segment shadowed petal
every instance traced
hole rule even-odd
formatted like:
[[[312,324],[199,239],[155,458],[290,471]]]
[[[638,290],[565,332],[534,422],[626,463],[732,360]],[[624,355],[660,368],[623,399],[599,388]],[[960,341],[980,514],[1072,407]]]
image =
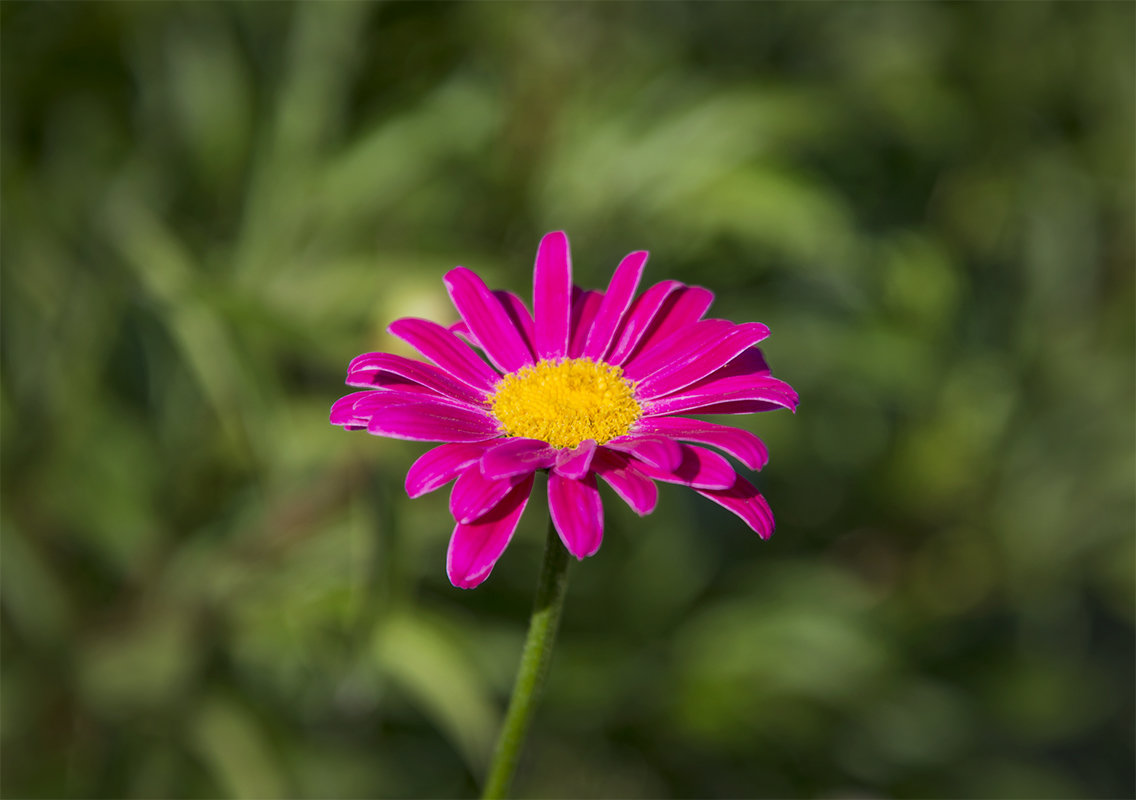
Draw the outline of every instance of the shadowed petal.
[[[795,410],[798,402],[797,394],[788,384],[770,376],[738,376],[685,388],[681,392],[641,403],[643,415],[649,417],[681,413],[752,413],[778,407]],[[762,403],[761,407],[745,406],[754,410],[723,411],[711,411],[707,408],[754,401]]]
[[[657,434],[685,441],[692,441],[713,446],[740,460],[744,465],[754,470],[761,470],[768,461],[768,453],[763,441],[750,431],[720,424],[681,417],[651,417],[639,420],[633,429],[636,433]]]
[[[791,406],[781,403],[774,403],[757,400],[738,400],[734,401],[727,400],[720,402],[712,402],[693,408],[682,408],[683,413],[740,415],[745,414],[754,414],[786,408],[793,410]]]
[[[349,362],[347,385],[367,387],[371,386],[405,388],[407,382],[418,385],[434,393],[445,395],[473,403],[482,402],[483,394],[455,380],[446,372],[435,366],[389,353],[365,353]],[[391,380],[391,375],[403,380]]]
[[[535,354],[534,341],[534,324],[533,317],[523,300],[513,293],[503,290],[494,290],[493,294],[501,304],[530,352]]]
[[[356,411],[356,404],[364,398],[376,393],[376,389],[351,393],[340,398],[333,403],[330,411],[329,420],[333,425],[350,426],[365,426],[370,417]]]
[[[467,268],[458,267],[448,272],[444,279],[451,300],[467,324],[471,332],[494,365],[504,372],[512,372],[533,363],[533,356],[507,311],[500,301],[485,285],[480,277]]]
[[[564,477],[576,479],[583,478],[589,471],[597,446],[594,440],[589,439],[582,441],[575,449],[563,449],[558,451],[555,470]]]
[[[684,348],[704,348],[721,339],[735,327],[734,323],[720,319],[707,319],[692,323],[673,333],[663,340],[654,342],[650,347],[640,348],[637,352],[623,367],[624,375],[631,380],[638,381],[672,365],[672,359],[676,352],[682,352]]]
[[[457,400],[439,395],[425,393],[421,390],[405,391],[390,389],[377,389],[352,393],[337,401],[332,407],[331,418],[332,423],[346,426],[352,429],[366,428],[376,415],[395,407],[425,404],[433,406],[454,408],[481,413],[480,409]]]
[[[409,469],[405,481],[406,492],[412,499],[436,490],[455,478],[463,470],[478,462],[489,445],[484,443],[446,443],[427,451],[414,462]]]
[[[695,398],[700,405],[717,396],[724,398],[731,397],[735,399],[768,399],[783,401],[789,400],[794,408],[796,404],[796,394],[789,385],[772,377],[767,363],[760,349],[753,347],[744,351],[726,364],[699,380],[671,394],[661,394],[653,398],[645,398],[643,405],[652,409],[651,413],[659,414],[659,409],[690,406],[690,400],[683,401],[679,406],[668,405],[668,401],[679,396]]]
[[[545,234],[540,243],[535,261],[533,294],[534,308],[534,342],[538,359],[554,359],[566,356],[568,343],[572,284],[569,245],[567,237],[562,231]]]
[[[643,337],[651,328],[660,310],[671,295],[678,290],[684,288],[681,282],[670,280],[658,283],[647,289],[640,297],[636,298],[614,337],[615,343],[604,360],[611,364],[620,365],[632,354]]]
[[[511,539],[530,495],[533,481],[531,476],[518,483],[491,511],[472,523],[458,523],[451,537],[447,554],[447,572],[452,584],[459,588],[472,588],[480,584],[489,574]]]
[[[481,517],[496,505],[525,476],[514,476],[502,479],[490,479],[483,477],[478,469],[466,469],[459,474],[450,495],[450,511],[457,522],[467,524]]]
[[[498,436],[497,421],[485,414],[446,404],[418,402],[395,406],[374,414],[366,427],[372,434],[404,439],[428,441],[471,442],[488,440]]]
[[[684,288],[670,297],[664,305],[661,312],[656,318],[657,323],[644,339],[642,343],[643,349],[647,349],[656,343],[664,340],[674,332],[701,320],[714,300],[714,293],[705,287],[693,286]]]
[[[674,470],[664,470],[644,464],[641,469],[647,476],[659,480],[703,489],[720,490],[728,489],[735,483],[736,471],[725,458],[718,454],[706,449],[684,444],[680,445],[683,456],[682,462]]]
[[[769,539],[774,529],[774,518],[766,500],[753,485],[738,475],[732,488],[717,491],[696,489],[697,492],[737,515],[763,539]]]
[[[700,321],[714,299],[713,292],[701,287],[688,287],[684,286],[670,294],[663,303],[649,327],[634,350],[620,361],[628,364],[650,350],[677,331],[684,329]]]
[[[723,321],[726,327],[715,324],[717,320],[703,320],[671,335],[668,339],[648,350],[626,365],[625,372],[629,378],[637,381],[636,396],[646,400],[677,391],[705,377],[727,364],[741,353],[769,335],[768,327],[759,323],[746,323],[739,325]]]
[[[740,375],[768,375],[772,373],[761,349],[757,347],[753,347],[744,351],[722,367],[707,376],[704,380],[717,379]]]
[[[421,384],[395,374],[383,371],[373,372],[372,387],[378,389],[385,389],[395,391],[403,394],[422,395],[436,399],[440,398],[457,402],[462,402],[469,406],[475,404],[467,400],[458,401],[454,397],[440,393]]]
[[[592,469],[601,478],[639,515],[643,516],[652,512],[657,504],[658,492],[654,482],[638,469],[630,457],[623,453],[600,446],[594,459]]]
[[[750,379],[770,376],[771,372],[760,348],[751,347],[744,350],[724,364],[714,369],[698,380],[680,389],[684,393],[693,390],[720,386],[720,391],[727,391],[743,384],[736,381],[730,383],[729,379],[745,378]],[[656,391],[649,396],[645,394],[640,395],[646,399],[652,399],[668,395],[673,392]]]
[[[582,352],[583,356],[597,360],[602,360],[611,348],[617,330],[632,302],[649,254],[644,251],[637,251],[626,256],[618,266],[603,297],[603,301],[587,334],[587,340]]]
[[[603,293],[593,290],[576,290],[573,300],[571,319],[571,330],[568,348],[568,357],[573,358],[580,357],[584,349],[588,332],[604,298]]]
[[[530,353],[536,352],[533,346],[534,326],[532,315],[523,301],[513,293],[503,290],[493,290],[492,293],[502,305],[509,319],[513,324]],[[484,348],[463,318],[448,327],[450,331],[464,338],[473,345],[483,350]]]
[[[495,371],[451,331],[436,323],[416,318],[405,318],[394,321],[387,329],[390,333],[408,343],[435,364],[450,374],[453,378],[486,394],[492,391],[501,376]]]
[[[480,462],[480,468],[483,475],[488,478],[502,478],[550,467],[555,464],[558,451],[546,442],[540,440],[516,437],[503,440],[486,451]]]
[[[601,545],[603,533],[603,509],[594,474],[590,474],[580,480],[563,477],[553,470],[548,477],[548,498],[551,517],[561,539],[568,551],[579,560],[595,553]]]
[[[356,414],[372,417],[394,406],[423,405],[455,408],[479,415],[486,415],[485,407],[481,404],[470,403],[450,397],[421,391],[420,387],[414,386],[412,391],[407,391],[405,387],[377,389],[366,393],[355,401],[354,410]]]
[[[607,441],[604,446],[609,449],[623,452],[646,464],[668,471],[675,469],[681,464],[683,457],[680,443],[667,437],[630,434]]]

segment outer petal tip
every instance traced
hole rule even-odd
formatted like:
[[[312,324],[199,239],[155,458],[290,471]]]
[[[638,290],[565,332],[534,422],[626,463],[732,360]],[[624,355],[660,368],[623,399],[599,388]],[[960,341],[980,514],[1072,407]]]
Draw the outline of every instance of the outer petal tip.
[[[541,358],[558,358],[567,355],[569,336],[572,292],[570,251],[567,237],[563,231],[554,231],[544,236],[539,244],[534,267],[533,308],[536,357]]]
[[[753,485],[739,475],[736,479],[734,486],[725,490],[712,490],[694,489],[700,494],[727,509],[739,517],[764,540],[769,539],[773,534],[775,523],[772,512],[766,500]]]
[[[603,509],[594,474],[589,474],[582,480],[566,479],[554,471],[549,474],[548,487],[549,507],[553,522],[567,550],[579,560],[597,552],[602,542],[603,534]]]
[[[496,506],[472,523],[459,523],[455,526],[447,552],[447,573],[452,584],[458,588],[472,588],[483,582],[490,573],[511,539],[528,500],[533,481],[531,475],[515,486]]]

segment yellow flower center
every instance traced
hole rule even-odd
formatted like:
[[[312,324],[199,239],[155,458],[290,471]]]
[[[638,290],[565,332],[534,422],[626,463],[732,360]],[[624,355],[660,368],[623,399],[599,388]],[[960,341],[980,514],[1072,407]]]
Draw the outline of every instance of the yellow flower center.
[[[502,377],[488,403],[507,436],[540,439],[557,448],[574,448],[583,440],[592,439],[599,443],[626,434],[642,411],[634,396],[632,384],[622,376],[622,368],[584,358],[559,360],[544,360]]]

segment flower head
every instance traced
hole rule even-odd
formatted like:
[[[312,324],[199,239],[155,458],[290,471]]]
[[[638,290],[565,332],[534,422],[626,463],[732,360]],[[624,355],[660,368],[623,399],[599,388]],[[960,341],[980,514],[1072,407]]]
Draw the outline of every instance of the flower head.
[[[331,423],[393,438],[445,442],[422,455],[408,470],[405,489],[414,498],[454,481],[449,504],[456,522],[449,546],[446,569],[454,586],[472,589],[486,578],[515,532],[538,470],[548,470],[548,506],[557,531],[569,553],[581,559],[597,552],[603,537],[603,512],[596,476],[642,516],[653,511],[657,500],[656,481],[686,485],[739,516],[764,539],[773,534],[773,515],[761,494],[713,447],[757,471],[768,461],[764,444],[749,431],[692,418],[686,414],[743,414],[797,406],[797,395],[788,384],[773,378],[756,344],[769,334],[765,325],[703,318],[714,297],[710,291],[672,281],[660,282],[635,296],[648,253],[633,252],[620,262],[605,293],[573,287],[568,239],[556,231],[543,237],[536,256],[532,313],[516,294],[490,290],[474,272],[458,266],[444,280],[461,320],[448,328],[422,319],[399,319],[388,330],[420,352],[431,364],[385,353],[360,354],[349,365],[347,383],[365,389],[345,396],[332,405]]]

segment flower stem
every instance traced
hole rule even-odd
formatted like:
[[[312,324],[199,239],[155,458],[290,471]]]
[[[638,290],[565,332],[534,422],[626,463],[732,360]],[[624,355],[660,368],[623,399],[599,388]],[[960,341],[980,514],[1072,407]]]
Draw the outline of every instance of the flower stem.
[[[541,574],[537,588],[532,616],[508,710],[501,729],[482,795],[485,800],[505,798],[508,793],[527,731],[538,704],[549,666],[566,593],[569,556],[550,519]]]

